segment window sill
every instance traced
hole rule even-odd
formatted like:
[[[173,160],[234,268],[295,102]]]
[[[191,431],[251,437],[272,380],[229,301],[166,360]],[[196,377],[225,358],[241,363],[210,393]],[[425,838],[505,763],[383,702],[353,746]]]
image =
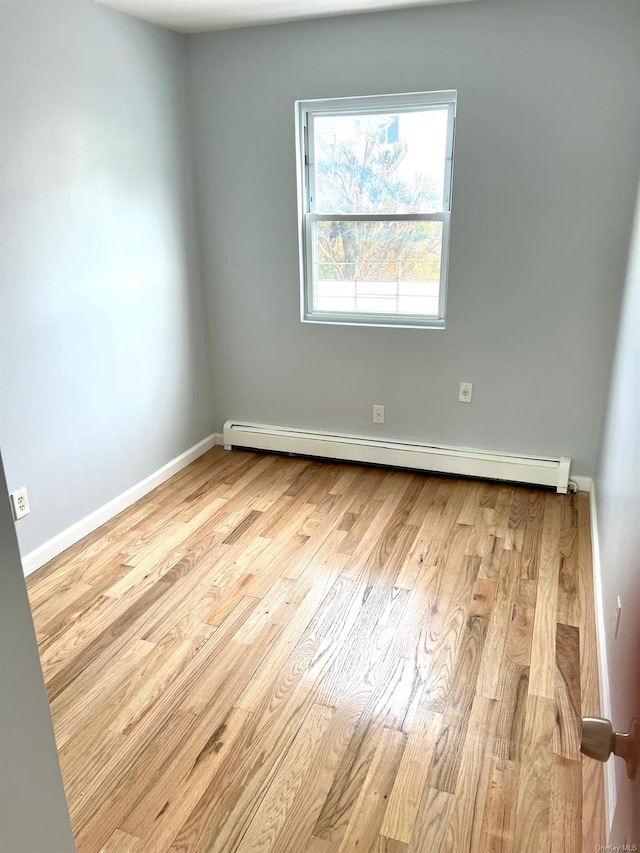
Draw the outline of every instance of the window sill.
[[[312,314],[301,317],[301,322],[311,324],[376,328],[405,329],[446,330],[446,324],[444,319],[434,318],[414,318],[401,317],[396,320],[388,317],[375,318],[368,316],[360,318],[352,316],[340,317],[329,315]]]

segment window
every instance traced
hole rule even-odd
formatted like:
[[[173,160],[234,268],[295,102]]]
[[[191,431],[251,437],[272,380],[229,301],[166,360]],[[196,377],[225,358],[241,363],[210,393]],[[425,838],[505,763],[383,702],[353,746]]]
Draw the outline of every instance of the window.
[[[302,321],[391,326],[444,327],[456,91],[435,92],[297,102]]]

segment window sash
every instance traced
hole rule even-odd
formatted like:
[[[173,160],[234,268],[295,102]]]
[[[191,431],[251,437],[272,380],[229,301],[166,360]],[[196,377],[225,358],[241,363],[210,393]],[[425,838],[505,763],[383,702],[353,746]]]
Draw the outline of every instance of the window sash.
[[[431,214],[401,214],[368,216],[362,215],[330,215],[308,214],[304,217],[305,268],[304,287],[303,321],[341,324],[405,327],[419,327],[444,328],[446,309],[446,285],[448,265],[450,220],[450,211]],[[330,312],[314,310],[314,300],[316,280],[314,273],[317,265],[315,234],[314,230],[316,223],[324,221],[439,221],[443,222],[437,315],[417,314],[346,312]]]
[[[342,104],[342,108],[333,108],[329,106],[320,110],[306,109],[304,103],[300,104],[300,116],[302,125],[305,168],[305,213],[314,213],[316,194],[315,151],[315,131],[314,124],[316,117],[337,116],[347,116],[410,112],[446,109],[448,113],[443,190],[443,211],[451,210],[451,198],[453,151],[455,128],[456,93],[447,91],[399,96],[387,96],[336,99],[322,102],[324,104]],[[351,102],[355,105],[349,108],[343,102]],[[362,103],[368,100],[374,104]]]

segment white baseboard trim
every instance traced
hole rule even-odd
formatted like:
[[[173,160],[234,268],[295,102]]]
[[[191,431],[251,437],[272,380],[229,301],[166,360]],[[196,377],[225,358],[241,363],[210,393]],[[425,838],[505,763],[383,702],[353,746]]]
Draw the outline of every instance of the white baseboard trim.
[[[30,574],[131,505],[216,445],[222,444],[222,434],[214,433],[169,462],[158,470],[126,491],[30,552],[21,559],[25,576]]]
[[[578,490],[584,492],[591,493],[593,485],[593,478],[591,477],[579,475],[571,475],[570,480],[576,483]]]
[[[589,492],[593,569],[594,595],[599,681],[601,708],[601,716],[608,719],[612,717],[606,646],[605,621],[602,588],[601,566],[597,517],[596,489],[592,480]],[[606,835],[608,840],[613,822],[617,799],[617,791],[614,761],[610,758],[604,765],[605,781],[605,807]]]

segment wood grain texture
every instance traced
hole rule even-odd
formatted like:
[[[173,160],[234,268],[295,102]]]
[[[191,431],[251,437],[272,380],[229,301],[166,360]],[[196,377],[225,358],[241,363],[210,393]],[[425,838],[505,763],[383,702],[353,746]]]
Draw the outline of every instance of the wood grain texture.
[[[592,849],[601,840],[604,826],[602,768],[578,755],[579,717],[599,712],[588,505],[583,495],[560,496],[536,489],[216,448],[27,579],[78,853],[352,853],[459,853]]]
[[[494,756],[491,761],[487,791],[478,848],[483,853],[500,853],[513,850],[513,842],[518,794],[518,765],[511,761]]]
[[[477,694],[473,703],[454,800],[452,804],[445,836],[443,850],[449,853],[465,853],[478,850],[482,825],[482,820],[490,777],[492,750],[498,716],[499,702]]]
[[[409,846],[410,853],[429,853],[442,850],[452,807],[455,799],[454,795],[431,788],[426,788],[423,795]]]
[[[426,784],[430,761],[442,721],[441,715],[426,711],[424,720],[409,734],[386,810],[380,833],[387,838],[406,843],[410,842],[418,811]]]
[[[362,785],[359,796],[354,808],[341,845],[339,849],[340,853],[348,853],[355,850],[369,851],[373,853],[377,851],[380,841],[380,830],[406,741],[406,735],[396,730],[384,729],[382,733],[370,767]]]
[[[556,754],[575,761],[580,760],[580,728],[581,724],[580,701],[580,667],[579,628],[558,623],[556,635],[556,689],[555,693],[556,721],[553,747]]]
[[[135,853],[135,849],[139,848],[140,839],[134,836],[116,830],[105,845],[101,849],[100,853]]]
[[[531,647],[536,597],[536,582],[525,579],[521,579],[518,584],[511,613],[511,620],[508,632],[506,650],[506,655],[509,660],[526,666],[530,664]]]
[[[556,631],[560,553],[561,496],[553,494],[546,495],[543,527],[541,537],[541,553],[538,575],[537,595],[533,629],[529,692],[553,701],[555,688]]]
[[[530,853],[548,849],[550,841],[551,786],[553,757],[552,744],[554,725],[554,701],[532,694],[528,695],[521,753],[518,798],[514,843],[515,850]]]
[[[569,853],[580,853],[582,846],[581,833],[582,789],[582,778],[580,760],[574,761],[558,755],[554,755],[553,760],[552,800],[551,815],[551,853],[560,853],[565,850]]]
[[[315,762],[316,754],[333,715],[334,710],[315,704],[305,718],[296,737],[276,773],[248,829],[237,848],[238,853],[266,853],[273,849],[284,825],[287,817],[305,779],[304,767]]]

